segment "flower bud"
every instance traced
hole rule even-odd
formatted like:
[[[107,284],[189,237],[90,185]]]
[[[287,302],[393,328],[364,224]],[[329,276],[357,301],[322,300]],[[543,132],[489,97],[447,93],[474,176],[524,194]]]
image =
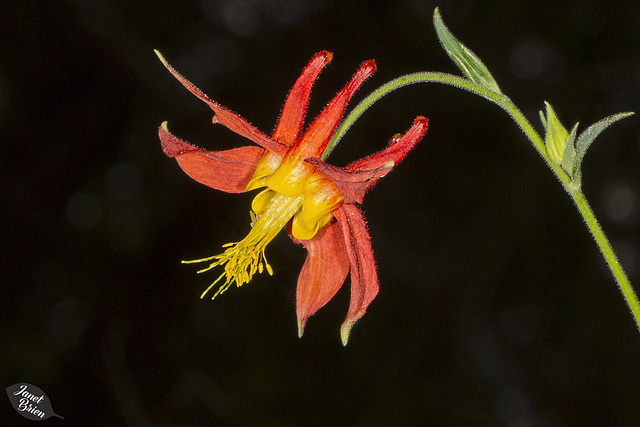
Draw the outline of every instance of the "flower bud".
[[[558,119],[551,105],[545,101],[546,109],[546,119],[541,112],[541,117],[545,126],[546,133],[545,138],[545,144],[548,155],[556,164],[562,164],[563,157],[568,139],[569,139],[569,132],[562,125]]]

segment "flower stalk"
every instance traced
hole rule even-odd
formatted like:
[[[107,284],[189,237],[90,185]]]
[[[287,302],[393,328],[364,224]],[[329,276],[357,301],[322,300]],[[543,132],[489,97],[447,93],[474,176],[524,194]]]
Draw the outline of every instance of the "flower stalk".
[[[588,203],[581,189],[581,165],[585,152],[597,135],[614,122],[634,114],[630,112],[621,113],[610,116],[589,127],[576,139],[577,123],[569,134],[560,123],[552,107],[547,103],[546,118],[541,114],[546,134],[543,140],[517,106],[502,92],[486,67],[474,53],[455,38],[445,26],[437,7],[434,12],[434,25],[441,43],[451,58],[466,77],[437,72],[419,72],[399,77],[379,87],[357,105],[345,118],[333,136],[322,156],[328,155],[351,125],[372,105],[386,95],[404,86],[420,83],[436,83],[448,85],[476,94],[498,105],[511,117],[529,140],[535,149],[572,199],[607,264],[640,332],[640,302],[611,245]]]

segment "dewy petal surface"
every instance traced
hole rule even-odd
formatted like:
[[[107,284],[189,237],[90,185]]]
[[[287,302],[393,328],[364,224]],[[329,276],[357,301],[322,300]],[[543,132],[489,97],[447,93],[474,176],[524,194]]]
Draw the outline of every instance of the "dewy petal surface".
[[[158,131],[162,147],[166,155],[176,159],[180,167],[193,179],[212,188],[231,193],[239,193],[244,192],[247,185],[264,150],[256,146],[246,146],[224,151],[206,151],[189,144],[170,133],[165,122],[160,126]]]
[[[307,319],[328,302],[336,293],[344,282],[349,270],[349,259],[342,234],[342,227],[334,220],[318,231],[314,239],[302,241],[294,239],[297,243],[302,244],[308,251],[307,257],[299,275],[297,284],[296,303],[299,336],[302,336]]]
[[[334,212],[334,214],[341,226],[347,252],[350,261],[351,281],[351,298],[347,316],[341,327],[341,337],[343,345],[347,344],[350,332],[353,326],[365,313],[369,305],[378,293],[379,287],[377,273],[370,238],[363,215],[359,209],[353,204],[346,204]]]

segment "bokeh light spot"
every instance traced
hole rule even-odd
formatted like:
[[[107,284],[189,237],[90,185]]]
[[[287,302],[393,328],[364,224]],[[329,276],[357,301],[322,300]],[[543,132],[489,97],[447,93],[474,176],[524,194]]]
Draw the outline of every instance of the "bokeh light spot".
[[[602,204],[606,214],[612,221],[622,226],[630,226],[635,225],[638,221],[638,197],[637,190],[627,182],[623,181],[617,181],[617,182],[606,185],[602,192]]]
[[[510,68],[513,74],[518,78],[525,81],[536,80],[540,79],[548,81],[556,81],[562,76],[563,68],[563,61],[560,55],[548,45],[536,39],[524,39],[517,44],[512,50],[509,57]]]

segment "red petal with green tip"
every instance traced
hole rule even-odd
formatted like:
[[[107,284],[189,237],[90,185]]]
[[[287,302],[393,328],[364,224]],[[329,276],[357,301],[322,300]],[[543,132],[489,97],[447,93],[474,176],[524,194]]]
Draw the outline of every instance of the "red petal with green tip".
[[[350,261],[351,281],[351,298],[347,316],[341,327],[341,337],[343,345],[347,344],[350,332],[353,326],[365,313],[369,305],[378,293],[379,287],[377,273],[370,238],[363,215],[355,205],[345,204],[333,213],[341,226],[347,252]]]
[[[158,131],[162,147],[166,155],[176,159],[181,167],[190,177],[199,182],[213,188],[230,193],[239,193],[244,192],[247,185],[264,150],[256,146],[246,146],[224,151],[206,151],[189,144],[170,133],[167,128],[165,121]]]
[[[328,302],[336,293],[345,281],[350,265],[342,234],[342,227],[334,220],[318,231],[312,239],[303,241],[292,238],[295,242],[303,245],[309,251],[298,278],[296,298],[296,304],[299,336],[302,336],[307,319]]]
[[[207,103],[214,112],[213,122],[221,124],[229,129],[250,140],[262,147],[282,157],[287,153],[288,146],[272,139],[263,133],[246,120],[211,99],[203,92],[171,66],[163,56],[157,50],[156,53],[163,64],[180,83],[198,98]]]

